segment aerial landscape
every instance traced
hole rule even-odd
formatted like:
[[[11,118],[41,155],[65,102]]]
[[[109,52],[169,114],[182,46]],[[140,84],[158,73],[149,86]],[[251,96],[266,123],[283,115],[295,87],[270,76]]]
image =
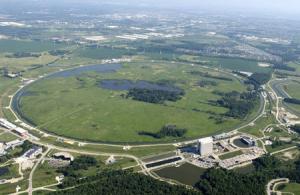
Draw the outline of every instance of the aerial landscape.
[[[266,195],[285,194],[300,195],[300,8],[300,3],[295,0],[266,0],[264,4],[257,0],[247,3],[236,0],[173,1],[163,0],[85,0],[0,0],[0,194],[58,195],[67,194],[94,195],[98,194],[201,195]]]

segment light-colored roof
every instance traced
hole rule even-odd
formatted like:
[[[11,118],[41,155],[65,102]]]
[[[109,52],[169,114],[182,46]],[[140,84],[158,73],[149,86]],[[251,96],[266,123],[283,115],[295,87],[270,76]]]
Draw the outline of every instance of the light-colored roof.
[[[207,138],[202,138],[197,141],[200,142],[204,144],[207,143],[213,143],[213,138],[211,137],[205,137]]]
[[[15,132],[16,131],[21,134],[23,134],[27,133],[27,131],[20,127],[16,127],[18,128],[15,128]]]

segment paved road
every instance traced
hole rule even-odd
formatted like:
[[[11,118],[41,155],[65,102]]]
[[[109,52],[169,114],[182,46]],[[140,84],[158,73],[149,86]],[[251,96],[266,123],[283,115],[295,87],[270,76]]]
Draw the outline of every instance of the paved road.
[[[42,155],[38,160],[31,171],[29,176],[29,180],[28,193],[30,195],[32,195],[32,183],[33,175],[36,169],[40,163],[48,153],[50,150],[50,148],[48,148]]]
[[[291,97],[282,87],[283,84],[287,84],[293,81],[292,79],[273,79],[270,83],[270,89],[271,87],[279,99],[287,98],[291,98]],[[292,106],[282,101],[282,103],[287,110],[296,115],[300,115],[300,112],[292,107]]]
[[[285,125],[279,118],[279,101],[280,103],[279,97],[278,95],[272,87],[271,83],[273,82],[273,79],[271,80],[267,83],[267,85],[270,89],[271,91],[274,95],[276,99],[276,113],[275,117],[278,123],[283,126]]]
[[[281,178],[277,179],[274,179],[270,181],[267,185],[267,190],[266,188],[267,194],[268,195],[273,195],[271,194],[276,193],[276,186],[280,184],[289,183],[289,179],[287,178]]]
[[[266,105],[266,101],[264,97],[260,94],[261,103],[260,106],[259,111],[259,115],[248,123],[232,130],[229,132],[237,131],[244,128],[257,121],[264,113]],[[147,144],[133,145],[129,147],[144,147],[163,146],[169,146],[174,145],[189,144],[195,142],[199,139],[199,138],[188,141],[184,141],[172,143],[167,143]],[[61,139],[68,140],[75,142],[79,142],[84,145],[85,144],[94,145],[105,146],[118,147],[122,147],[122,145],[118,144],[108,144],[102,143],[86,142],[77,140],[55,135],[53,134],[48,134],[48,135],[57,139]],[[26,125],[27,123],[21,119],[20,118],[15,112],[12,105],[13,101],[13,97],[21,90],[26,86],[24,86],[20,88],[15,92],[10,100],[9,107],[10,110],[18,121],[23,121]],[[232,73],[225,70],[217,70],[222,73],[232,75],[240,79],[240,77],[235,75]],[[46,133],[34,127],[28,124],[30,126],[37,131],[41,133]],[[208,69],[215,70],[214,68],[206,67],[202,67]],[[186,63],[176,62],[179,64],[185,64],[186,66]],[[69,69],[73,69],[75,67],[73,67]],[[51,73],[49,74],[54,74],[52,73]],[[38,80],[34,81],[35,82]]]
[[[46,147],[48,148],[47,150],[38,161],[33,168],[30,174],[29,179],[29,186],[27,192],[31,195],[33,190],[32,185],[32,179],[34,172],[40,163],[49,151],[49,150],[54,149],[73,153],[89,155],[104,156],[111,156],[111,155],[129,158],[133,159],[137,162],[136,166],[140,166],[142,169],[141,173],[142,172],[155,178],[160,179],[162,179],[152,174],[146,167],[142,160],[133,155],[130,155],[122,153],[111,153],[95,152],[91,152],[83,149],[81,150],[70,149],[53,145],[50,145],[46,143],[41,142],[31,138],[28,139],[35,144],[41,145]],[[261,102],[259,111],[257,116],[252,120],[248,123],[237,128],[232,130],[231,132],[240,130],[254,123],[260,118],[263,116],[266,108],[266,98],[264,97],[260,94]],[[135,145],[131,147],[144,147],[161,146],[165,146],[177,144],[177,145],[184,144],[192,143],[198,140],[196,139],[193,140],[174,143],[157,144]],[[121,145],[113,144],[107,144],[88,142],[81,142],[79,143],[94,145],[107,146],[118,147],[122,147]],[[12,108],[12,97],[11,99],[9,108],[16,118],[18,120],[23,122],[14,111]],[[53,135],[49,135],[58,138],[69,140],[76,142],[78,142],[78,140],[74,140],[59,136]],[[23,139],[23,138],[12,132],[9,133],[11,133]],[[35,129],[38,131],[43,133],[45,133],[41,131],[37,129]]]

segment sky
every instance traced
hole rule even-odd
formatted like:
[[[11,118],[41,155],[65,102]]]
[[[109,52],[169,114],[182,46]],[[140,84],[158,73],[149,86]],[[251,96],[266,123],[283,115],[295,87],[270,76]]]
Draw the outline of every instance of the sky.
[[[300,0],[109,0],[112,2],[121,2],[129,4],[135,2],[142,2],[146,5],[154,5],[166,7],[177,7],[199,9],[203,8],[210,9],[216,9],[220,10],[223,9],[235,11],[255,11],[262,12],[266,11],[275,13],[296,14],[300,14]]]
[[[18,2],[27,3],[37,2],[45,4],[49,3],[52,4],[72,4],[76,3],[87,4],[101,4],[105,3],[110,4],[115,4],[131,6],[137,6],[152,7],[168,9],[173,9],[175,8],[183,10],[181,11],[188,10],[200,11],[207,10],[215,11],[232,12],[237,12],[244,13],[242,12],[253,13],[270,14],[281,16],[289,16],[293,17],[300,16],[300,0],[0,0],[0,4],[6,1],[11,3]]]

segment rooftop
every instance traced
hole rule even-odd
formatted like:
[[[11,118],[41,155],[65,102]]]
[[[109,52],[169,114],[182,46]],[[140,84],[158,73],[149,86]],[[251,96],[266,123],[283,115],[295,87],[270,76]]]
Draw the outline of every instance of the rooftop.
[[[207,143],[213,143],[213,138],[211,137],[205,137],[207,138],[202,138],[197,141],[200,142],[204,144]]]

